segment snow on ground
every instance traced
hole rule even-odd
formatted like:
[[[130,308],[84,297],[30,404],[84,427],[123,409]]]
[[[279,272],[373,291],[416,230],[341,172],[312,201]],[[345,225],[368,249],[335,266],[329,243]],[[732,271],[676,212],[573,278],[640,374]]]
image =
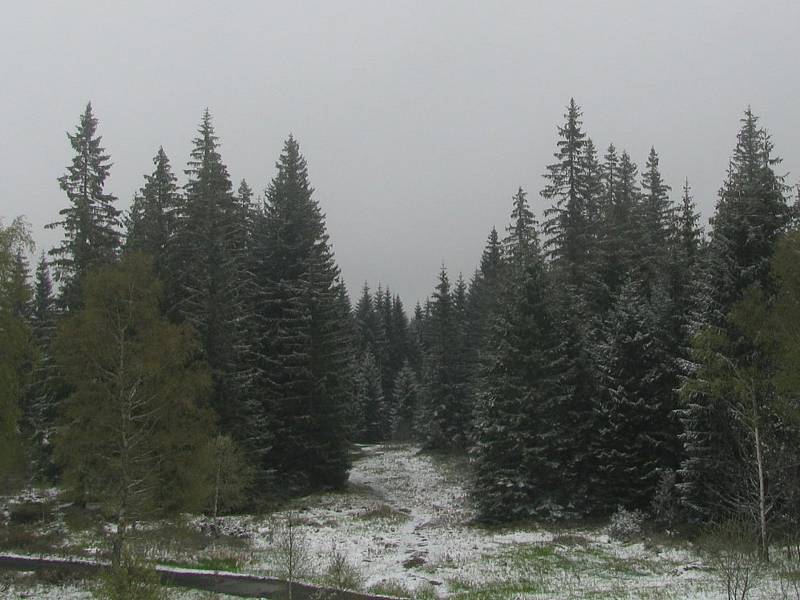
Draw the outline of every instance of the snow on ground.
[[[361,587],[389,593],[405,590],[467,599],[490,598],[597,598],[667,600],[708,600],[722,597],[720,585],[711,571],[704,566],[688,542],[652,541],[622,542],[610,539],[602,527],[533,526],[525,528],[489,529],[476,525],[468,493],[469,483],[465,460],[431,456],[410,445],[361,445],[347,490],[313,495],[293,501],[285,510],[269,515],[223,517],[216,521],[204,517],[188,518],[188,527],[198,532],[221,534],[211,546],[187,552],[180,541],[154,554],[157,559],[197,565],[204,558],[234,557],[242,572],[280,576],[280,525],[291,517],[308,553],[305,579],[320,582],[334,554],[342,554],[362,578]],[[58,588],[40,588],[38,594],[8,597],[86,598],[79,586],[72,585],[57,595]],[[776,582],[764,581],[752,599],[780,598]],[[175,524],[165,523],[155,529],[167,531]],[[190,593],[176,592],[178,598],[192,598]],[[77,543],[73,533],[69,545]],[[99,542],[87,538],[86,544]]]
[[[676,546],[638,543],[626,544],[611,539],[600,529],[532,528],[511,530],[492,530],[476,525],[468,494],[468,479],[464,461],[430,456],[409,445],[361,445],[361,457],[354,462],[348,492],[316,495],[298,501],[266,522],[256,519],[243,526],[253,528],[255,552],[248,568],[274,575],[274,524],[291,516],[297,523],[313,559],[312,571],[320,574],[334,551],[345,554],[362,575],[367,588],[395,581],[408,590],[432,588],[441,596],[532,598],[578,598],[603,596],[618,598],[665,598],[702,600],[719,597],[717,582],[688,545]],[[774,589],[762,597],[773,598]]]

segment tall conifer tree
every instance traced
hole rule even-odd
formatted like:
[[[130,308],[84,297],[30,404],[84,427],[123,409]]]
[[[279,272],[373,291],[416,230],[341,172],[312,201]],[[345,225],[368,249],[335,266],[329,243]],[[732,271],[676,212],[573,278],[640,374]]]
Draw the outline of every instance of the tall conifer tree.
[[[134,199],[127,221],[127,230],[126,249],[144,252],[153,258],[157,274],[162,275],[161,271],[167,258],[168,245],[172,242],[176,231],[181,203],[180,191],[168,157],[161,146],[153,159],[154,168],[151,174],[144,176],[145,184]]]
[[[65,174],[58,179],[60,187],[66,193],[69,203],[68,207],[58,211],[62,220],[46,225],[51,229],[58,227],[63,228],[64,238],[59,245],[50,251],[56,279],[61,283],[60,303],[64,308],[73,309],[80,307],[80,287],[82,277],[92,268],[109,264],[115,260],[120,246],[120,212],[114,205],[116,198],[105,191],[105,183],[111,167],[110,158],[101,145],[102,137],[97,135],[98,122],[93,113],[91,103],[88,103],[74,134],[67,135],[75,154]]]
[[[210,113],[205,110],[186,171],[188,178],[178,216],[175,238],[168,258],[175,296],[167,299],[168,310],[196,329],[200,337],[203,355],[210,366],[214,384],[212,404],[219,417],[222,429],[240,438],[245,434],[246,408],[250,385],[249,337],[246,326],[249,322],[245,247],[243,242],[246,228],[234,197],[228,171],[220,156],[218,139],[215,134]]]
[[[585,168],[585,156],[586,134],[581,130],[580,110],[571,98],[565,117],[566,121],[563,127],[558,127],[559,139],[557,143],[556,162],[548,166],[545,175],[547,183],[541,194],[544,199],[552,203],[545,211],[543,227],[545,236],[544,247],[548,255],[570,284],[581,287],[585,278],[584,270],[590,245],[590,209],[588,205],[591,199],[586,196],[587,186]]]
[[[325,222],[309,181],[307,165],[296,140],[290,135],[277,162],[277,173],[267,188],[263,225],[253,247],[263,258],[257,281],[262,290],[260,315],[264,328],[258,353],[263,362],[264,409],[267,413],[274,442],[264,455],[265,467],[295,488],[341,486],[346,479],[349,467],[346,419],[350,392],[346,375],[352,363],[352,348],[348,333],[350,327],[342,306],[342,285],[326,231]]]
[[[773,145],[769,134],[758,125],[758,119],[748,107],[743,117],[726,179],[719,193],[708,252],[709,297],[705,303],[705,323],[733,341],[733,345],[740,354],[729,357],[735,363],[747,353],[749,362],[757,360],[757,354],[725,317],[747,289],[754,288],[769,297],[774,292],[770,263],[777,239],[791,222],[791,213],[785,194],[787,190],[782,178],[774,170],[781,160],[773,155]],[[747,466],[738,462],[736,416],[728,413],[724,399],[695,390],[689,385],[680,415],[684,426],[683,441],[686,454],[681,471],[683,495],[686,503],[702,515],[713,516],[724,514],[725,508],[720,505],[719,498],[735,494],[742,473],[747,472]]]

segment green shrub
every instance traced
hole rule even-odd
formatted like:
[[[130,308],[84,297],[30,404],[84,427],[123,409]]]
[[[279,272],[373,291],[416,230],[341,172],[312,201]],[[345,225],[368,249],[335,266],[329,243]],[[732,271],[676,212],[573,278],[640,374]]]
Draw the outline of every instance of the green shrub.
[[[324,576],[323,581],[326,586],[340,590],[351,590],[356,591],[362,588],[363,583],[363,579],[362,575],[356,566],[349,562],[345,554],[334,547],[331,553],[329,561]]]
[[[160,584],[159,576],[156,570],[141,559],[129,555],[123,557],[121,564],[104,572],[100,577],[94,593],[95,597],[102,600],[162,600],[168,597],[166,592]]]

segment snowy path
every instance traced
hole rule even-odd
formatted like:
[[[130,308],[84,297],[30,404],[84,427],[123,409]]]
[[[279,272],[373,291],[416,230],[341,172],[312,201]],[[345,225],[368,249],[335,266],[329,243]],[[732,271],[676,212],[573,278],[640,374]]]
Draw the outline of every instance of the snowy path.
[[[360,456],[354,461],[347,492],[311,496],[296,503],[294,509],[312,555],[316,558],[314,567],[317,573],[325,571],[326,561],[333,551],[344,553],[363,575],[367,586],[383,582],[395,582],[412,589],[429,582],[442,590],[446,589],[437,567],[463,554],[463,548],[476,534],[467,524],[473,515],[468,507],[465,477],[457,471],[457,463],[444,465],[410,445],[360,445]],[[265,552],[259,567],[269,572],[269,553]],[[255,543],[266,551],[270,548],[267,540],[263,538]]]
[[[477,578],[484,569],[483,558],[486,553],[494,553],[501,546],[516,542],[533,543],[547,541],[552,537],[548,532],[530,531],[490,533],[469,524],[475,514],[470,507],[466,474],[459,471],[465,466],[463,460],[433,458],[411,445],[366,445],[360,447],[360,455],[354,463],[347,493],[317,495],[301,500],[295,508],[306,541],[316,559],[315,571],[324,572],[327,558],[334,550],[345,554],[364,576],[366,587],[379,583],[396,582],[411,590],[425,584],[433,585],[440,594],[448,591],[447,580],[451,578]],[[269,570],[269,553],[264,553],[259,569]],[[269,550],[265,541],[261,548]]]
[[[397,543],[395,555],[404,566],[420,566],[430,561],[430,547],[436,545],[438,530],[443,527],[457,527],[465,524],[473,515],[467,508],[466,492],[461,481],[449,480],[442,469],[437,467],[430,457],[418,454],[415,449],[406,447],[363,446],[365,456],[356,463],[350,477],[350,484],[372,492],[395,511],[408,517],[393,533]]]

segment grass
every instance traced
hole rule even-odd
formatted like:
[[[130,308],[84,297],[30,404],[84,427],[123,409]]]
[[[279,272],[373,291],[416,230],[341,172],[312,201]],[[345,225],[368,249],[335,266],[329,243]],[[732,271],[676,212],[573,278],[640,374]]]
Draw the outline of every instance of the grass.
[[[523,544],[513,545],[498,553],[483,556],[481,576],[486,579],[478,583],[462,577],[448,578],[448,585],[455,598],[462,600],[511,598],[532,595],[556,599],[588,598],[610,600],[618,598],[650,600],[672,599],[682,597],[673,587],[648,587],[645,577],[666,572],[675,565],[671,562],[649,557],[624,557],[615,555],[611,549],[593,543],[583,535],[562,533],[549,543]]]
[[[413,593],[407,587],[400,582],[393,580],[384,580],[369,587],[368,592],[377,595],[384,595],[402,598],[413,598]]]
[[[397,598],[405,598],[413,600],[434,600],[438,598],[435,586],[428,583],[421,584],[417,589],[413,591],[401,583],[394,580],[386,580],[371,586],[367,591],[372,594],[391,596]]]
[[[456,592],[449,597],[455,600],[483,600],[506,599],[518,597],[530,594],[541,594],[546,592],[547,588],[540,583],[536,582],[498,582],[490,584],[484,585],[478,588],[468,589]]]

